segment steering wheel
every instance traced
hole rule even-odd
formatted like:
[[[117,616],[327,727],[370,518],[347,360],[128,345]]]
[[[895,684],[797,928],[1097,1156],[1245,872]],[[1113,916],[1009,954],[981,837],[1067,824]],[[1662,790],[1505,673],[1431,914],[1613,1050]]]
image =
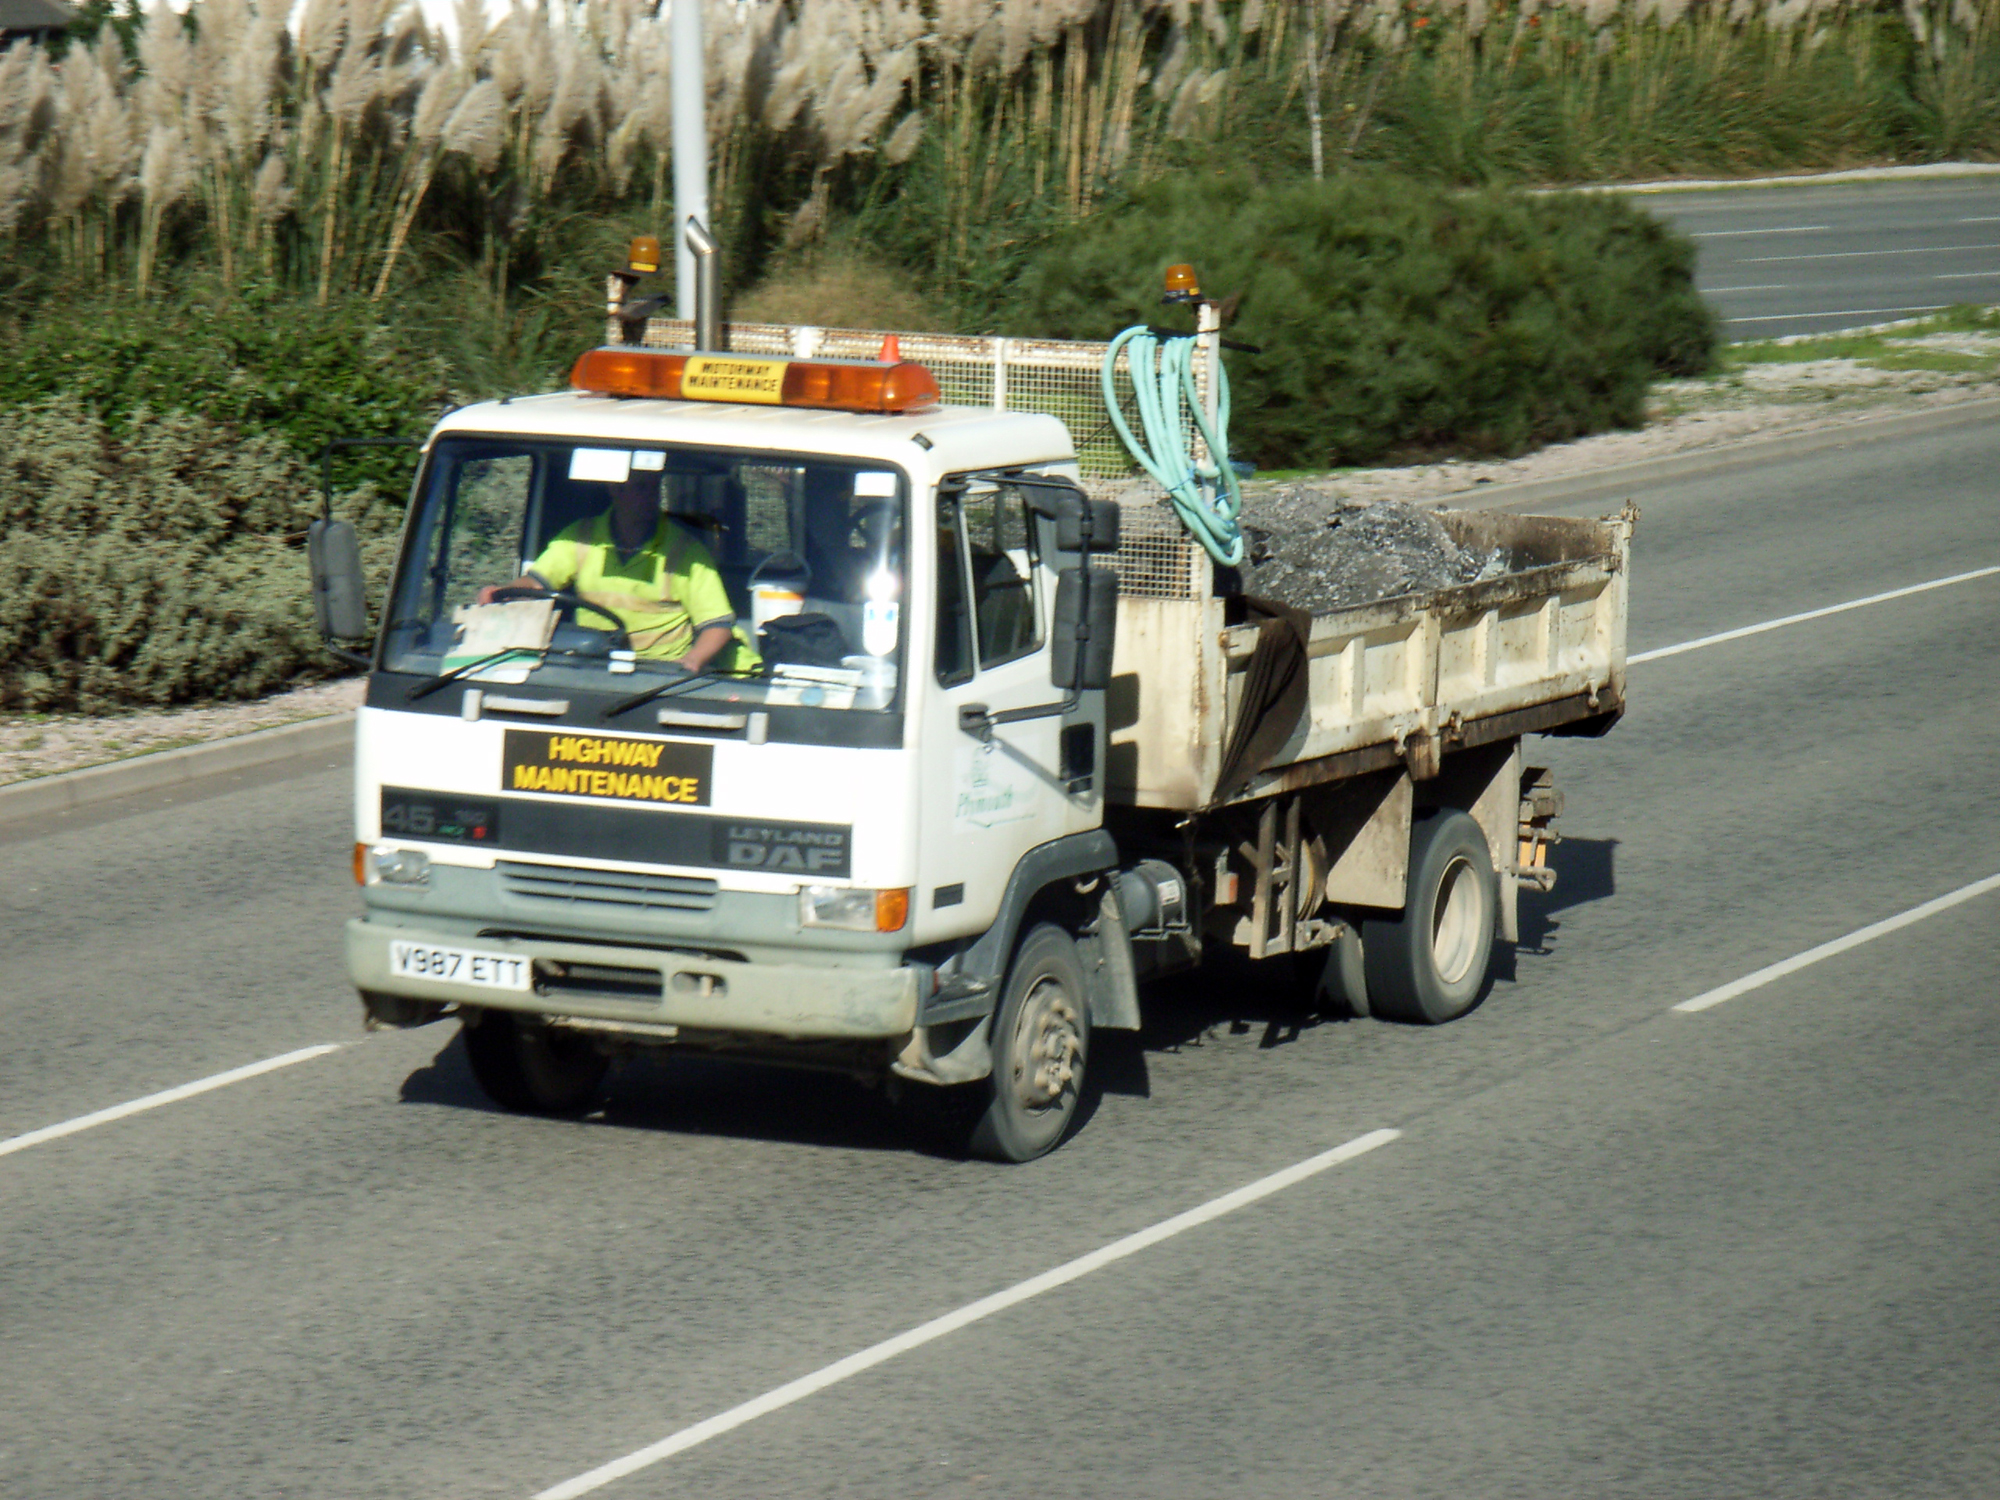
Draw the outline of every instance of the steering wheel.
[[[489,602],[502,603],[532,599],[545,599],[554,601],[562,612],[573,615],[580,609],[587,610],[612,621],[611,640],[613,649],[632,649],[629,634],[621,617],[609,609],[570,592],[517,585],[496,588],[488,597]]]

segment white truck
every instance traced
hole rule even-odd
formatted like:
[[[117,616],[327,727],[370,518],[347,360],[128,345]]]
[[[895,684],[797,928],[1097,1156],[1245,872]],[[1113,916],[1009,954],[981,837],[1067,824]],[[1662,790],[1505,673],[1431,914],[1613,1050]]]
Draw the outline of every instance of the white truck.
[[[428,437],[380,630],[370,630],[352,529],[328,518],[312,537],[316,601],[330,640],[371,641],[357,734],[355,863],[364,912],[347,925],[346,960],[372,1025],[413,1025],[456,1014],[474,1076],[503,1107],[560,1113],[589,1107],[613,1058],[640,1048],[680,1048],[848,1073],[886,1086],[991,1158],[1024,1162],[1054,1147],[1074,1122],[1096,1031],[1140,1027],[1146,981],[1231,946],[1365,1014],[1437,1024],[1478,1004],[1523,883],[1546,887],[1558,793],[1521,761],[1525,734],[1601,734],[1623,711],[1629,516],[1598,521],[1441,512],[1459,542],[1504,550],[1510,566],[1493,580],[1301,619],[1246,602],[1165,505],[1101,487],[1131,469],[1104,431],[1099,346],[734,324],[724,353],[697,351],[690,323],[626,318],[577,363],[570,392],[480,403],[448,414]],[[604,510],[606,485],[634,472],[658,472],[666,509],[712,552],[745,627],[790,614],[757,671],[691,674],[632,650],[618,618],[570,595],[480,598],[523,573],[560,529]]]

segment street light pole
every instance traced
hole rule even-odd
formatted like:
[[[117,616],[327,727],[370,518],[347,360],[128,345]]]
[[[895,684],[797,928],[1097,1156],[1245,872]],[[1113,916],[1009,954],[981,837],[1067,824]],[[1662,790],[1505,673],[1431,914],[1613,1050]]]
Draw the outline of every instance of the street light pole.
[[[705,103],[702,0],[671,0],[671,111],[675,217],[671,239],[675,251],[677,313],[682,320],[696,318],[697,282],[696,257],[686,238],[690,218],[707,228],[709,221]]]

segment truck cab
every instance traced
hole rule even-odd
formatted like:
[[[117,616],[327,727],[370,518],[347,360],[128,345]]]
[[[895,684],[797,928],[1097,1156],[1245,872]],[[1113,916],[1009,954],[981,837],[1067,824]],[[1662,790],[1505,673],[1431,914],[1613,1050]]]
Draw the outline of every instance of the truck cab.
[[[365,911],[347,925],[347,966],[373,1020],[397,1025],[457,1013],[477,1080],[500,1104],[538,1111],[583,1107],[621,1048],[681,1045],[938,1088],[990,1078],[989,1019],[1026,920],[1057,889],[1069,934],[1088,923],[1074,890],[1116,863],[1102,824],[1103,691],[1051,681],[1057,595],[1082,556],[1063,552],[1053,504],[1077,471],[1068,429],[1051,416],[919,403],[909,411],[861,411],[579,390],[461,408],[438,424],[426,444],[357,728],[356,861]],[[559,540],[601,523],[614,485],[654,475],[671,544],[719,573],[734,613],[733,647],[700,673],[634,648],[615,617],[559,590],[514,589]],[[1019,1035],[1009,1089],[974,1122],[982,1150],[1016,1159],[1051,1146],[1075,1110],[1091,989],[1074,954],[1058,953]]]

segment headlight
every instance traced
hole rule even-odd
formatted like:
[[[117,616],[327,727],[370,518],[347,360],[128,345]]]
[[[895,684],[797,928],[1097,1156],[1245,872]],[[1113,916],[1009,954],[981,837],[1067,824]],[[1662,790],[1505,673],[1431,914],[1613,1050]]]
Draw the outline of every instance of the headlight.
[[[807,886],[799,889],[801,925],[865,932],[893,932],[901,929],[907,920],[909,904],[908,888],[883,889],[825,886]]]
[[[387,845],[377,845],[370,852],[367,868],[368,884],[425,885],[429,881],[430,861],[427,855],[420,851],[402,849]]]

